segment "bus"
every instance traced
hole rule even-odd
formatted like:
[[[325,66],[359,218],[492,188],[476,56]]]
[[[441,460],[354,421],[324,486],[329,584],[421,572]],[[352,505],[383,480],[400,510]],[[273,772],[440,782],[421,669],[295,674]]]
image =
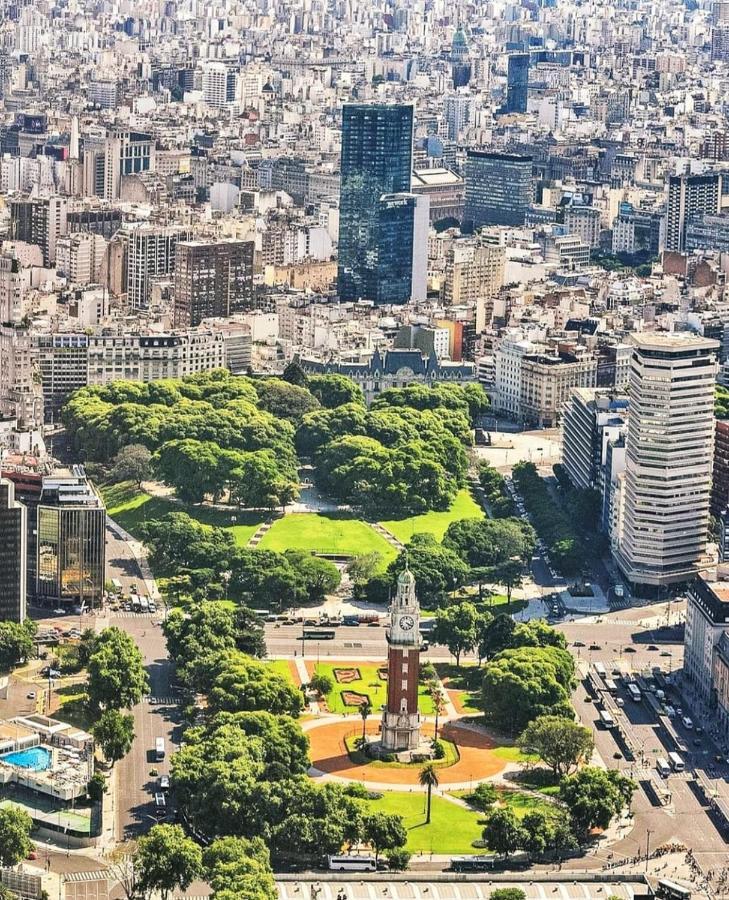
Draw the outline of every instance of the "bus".
[[[336,871],[348,871],[373,872],[377,870],[375,858],[371,856],[341,855],[330,855],[327,858],[328,869]]]
[[[631,699],[635,702],[641,702],[642,698],[641,691],[635,683],[631,683],[627,685],[627,690],[629,694]]]
[[[662,900],[690,900],[691,896],[691,890],[674,882],[664,879],[660,879],[656,888],[655,895]]]
[[[600,710],[599,714],[601,723],[605,729],[611,729],[615,727],[615,722],[613,718],[610,713],[606,710]]]
[[[661,777],[666,778],[670,775],[671,769],[668,762],[662,757],[658,757],[656,760],[656,769],[661,776]]]
[[[604,664],[600,662],[596,662],[594,665],[594,668],[599,677],[604,680],[606,676],[606,670]]]
[[[122,591],[122,585],[120,580],[116,578],[112,578],[111,581],[112,588],[112,592],[117,595],[121,595]]]
[[[685,767],[684,761],[678,753],[674,752],[670,752],[668,755],[668,759],[672,768],[676,772],[680,772],[684,771]]]
[[[140,597],[140,611],[143,613],[149,613],[149,601],[147,597]]]
[[[334,629],[330,628],[305,627],[303,630],[303,640],[331,640],[335,639],[336,633]]]
[[[133,593],[130,598],[131,607],[133,612],[139,612],[141,608],[141,604],[139,596]]]
[[[156,761],[160,761],[164,760],[165,756],[165,743],[164,738],[158,736],[155,740],[155,757]]]
[[[480,872],[489,870],[494,868],[496,858],[496,854],[485,854],[460,857],[454,857],[451,862],[451,870],[455,872]]]
[[[605,678],[605,686],[609,694],[613,696],[617,695],[618,690],[616,684],[614,680],[610,678]]]

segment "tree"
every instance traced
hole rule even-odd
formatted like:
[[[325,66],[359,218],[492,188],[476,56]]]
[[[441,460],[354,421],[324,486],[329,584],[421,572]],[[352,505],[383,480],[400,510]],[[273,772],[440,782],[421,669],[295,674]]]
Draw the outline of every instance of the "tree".
[[[90,800],[96,802],[101,802],[103,798],[104,794],[108,792],[108,787],[107,780],[102,772],[95,772],[92,776],[87,785],[87,792]]]
[[[360,704],[359,709],[360,715],[362,719],[362,741],[364,744],[366,737],[366,722],[372,710],[369,700],[366,700],[364,703]]]
[[[364,817],[362,823],[362,837],[374,849],[376,862],[379,858],[381,851],[396,850],[403,848],[407,841],[407,833],[401,816],[377,812]]]
[[[359,585],[363,584],[369,580],[380,570],[382,562],[382,555],[376,551],[356,556],[347,564],[346,570],[350,578],[355,585]]]
[[[446,708],[446,699],[441,688],[436,681],[432,681],[429,687],[429,694],[432,701],[435,713],[434,740],[438,741],[439,719]]]
[[[415,534],[399,557],[390,564],[387,571],[390,586],[394,587],[398,575],[405,569],[406,563],[416,579],[419,600],[423,606],[433,608],[443,604],[446,595],[467,582],[469,573],[467,565],[451,550],[445,547],[429,534]]]
[[[551,823],[549,817],[543,809],[536,809],[526,814],[522,820],[521,825],[525,836],[523,845],[525,850],[534,856],[541,856],[550,844],[551,834]]]
[[[267,378],[256,381],[254,385],[259,398],[260,406],[278,419],[288,419],[296,422],[301,420],[305,414],[319,408],[319,403],[307,388],[275,378]]]
[[[535,535],[524,529],[519,519],[493,519],[469,518],[453,522],[448,528],[443,540],[444,545],[450,548],[472,567],[496,567],[512,559],[522,560],[532,552],[535,542]]]
[[[419,772],[419,784],[427,789],[427,801],[426,824],[430,824],[431,816],[432,789],[438,787],[439,783],[438,773],[436,768],[432,763],[427,763]]]
[[[484,674],[482,692],[486,718],[510,734],[514,734],[524,730],[530,721],[542,715],[550,715],[572,718],[574,714],[569,698],[574,676],[574,661],[567,651],[556,648],[522,647],[503,651],[487,664]]]
[[[525,835],[512,809],[507,808],[494,810],[489,817],[483,830],[482,837],[488,848],[500,855],[507,857],[524,845]]]
[[[285,366],[282,376],[283,380],[298,387],[307,388],[308,384],[308,379],[306,374],[299,362],[295,360]]]
[[[170,892],[176,889],[185,891],[196,877],[202,875],[202,850],[195,841],[187,837],[181,826],[163,824],[154,826],[145,837],[140,838],[137,846],[136,863],[138,869],[140,887],[146,891],[159,891],[164,900],[168,897]]]
[[[506,589],[508,603],[511,603],[511,597],[514,589],[521,587],[523,580],[523,563],[519,560],[509,560],[500,564],[494,568],[494,580],[499,584],[503,585]]]
[[[28,619],[23,624],[10,621],[0,621],[0,671],[8,672],[30,657],[33,649],[33,639],[36,629],[35,623]]]
[[[524,890],[514,887],[509,888],[498,888],[491,892],[488,900],[526,900],[526,894]]]
[[[34,847],[29,837],[34,825],[28,813],[19,808],[13,807],[0,808],[0,866],[11,867],[27,857]]]
[[[263,659],[267,653],[263,620],[253,610],[245,606],[239,606],[234,617],[235,630],[234,637],[236,648],[247,655]]]
[[[311,678],[309,682],[309,688],[323,697],[327,696],[334,688],[334,682],[333,678],[325,673],[316,672]]]
[[[267,711],[275,715],[287,715],[298,716],[302,707],[301,693],[285,678],[271,668],[237,651],[233,651],[220,657],[218,673],[213,682],[209,697],[209,707],[215,711],[242,712]]]
[[[130,636],[113,626],[102,631],[97,638],[94,651],[89,658],[88,667],[87,690],[90,706],[96,710],[129,708],[136,704],[149,689],[149,682],[144,668],[142,655]]]
[[[150,475],[152,454],[148,448],[142,444],[128,444],[120,449],[115,458],[111,474],[112,480],[117,482],[132,481],[140,488],[143,480],[148,479]]]
[[[323,375],[313,375],[309,377],[307,387],[324,408],[333,409],[350,403],[365,404],[364,394],[360,386],[351,379],[345,376],[334,373]]]
[[[130,751],[134,738],[134,717],[130,714],[124,714],[112,707],[103,711],[99,719],[92,728],[92,732],[96,741],[100,746],[105,757],[113,766],[115,762],[122,759]]]
[[[536,753],[552,770],[556,776],[562,777],[590,758],[594,745],[591,730],[581,725],[559,716],[543,715],[529,723],[519,739],[520,746],[528,753]]]
[[[203,853],[203,864],[212,888],[214,900],[238,900],[242,898],[249,900],[277,900],[278,894],[270,864],[269,852],[261,838],[249,839],[235,837],[223,837],[213,842]]]
[[[445,645],[456,660],[456,666],[460,668],[461,655],[473,649],[477,640],[478,612],[474,605],[468,602],[463,602],[437,611],[435,626],[432,635],[432,642]]]
[[[514,635],[516,628],[516,623],[512,617],[504,614],[499,614],[489,620],[484,619],[478,633],[478,652],[480,659],[490,659],[504,650],[514,646]]]
[[[596,767],[585,767],[574,774],[563,779],[560,785],[560,798],[568,808],[574,830],[581,839],[586,838],[590,831],[595,828],[606,829],[615,815],[619,815],[629,803],[636,786],[634,782],[616,770],[607,771]]]
[[[403,848],[397,848],[389,851],[387,855],[388,867],[390,871],[404,871],[408,869],[412,854]]]
[[[489,782],[483,782],[477,785],[473,792],[468,799],[470,804],[480,811],[485,812],[491,809],[498,798],[498,793],[494,785]]]

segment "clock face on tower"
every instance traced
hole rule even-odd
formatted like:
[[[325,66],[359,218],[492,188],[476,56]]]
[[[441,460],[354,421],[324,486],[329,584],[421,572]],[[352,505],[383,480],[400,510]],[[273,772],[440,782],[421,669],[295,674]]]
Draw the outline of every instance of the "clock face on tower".
[[[405,631],[408,631],[412,629],[414,625],[414,618],[408,615],[400,616],[399,623],[399,627]]]

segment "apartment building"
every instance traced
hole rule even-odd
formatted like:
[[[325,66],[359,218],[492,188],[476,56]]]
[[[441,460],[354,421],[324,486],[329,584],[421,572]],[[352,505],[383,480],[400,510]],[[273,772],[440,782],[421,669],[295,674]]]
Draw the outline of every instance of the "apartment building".
[[[254,241],[224,240],[215,242],[193,241],[183,241],[178,244],[175,277],[174,319],[176,327],[198,326],[203,319],[214,317],[226,317],[251,307],[253,298],[253,267]]]
[[[610,392],[594,388],[573,388],[565,405],[562,421],[562,463],[572,484],[578,489],[601,488],[608,441],[618,439],[625,429],[626,398],[618,399]]]
[[[74,284],[83,285],[98,283],[105,256],[107,241],[100,235],[88,233],[70,234],[58,240],[56,250],[56,269],[67,277]]]
[[[168,276],[174,271],[176,259],[176,247],[179,242],[188,240],[191,235],[190,229],[173,226],[144,225],[129,230],[127,237],[127,301],[133,309],[146,308],[149,303],[153,280],[158,277]]]
[[[714,654],[721,638],[729,628],[729,582],[712,581],[704,577],[700,576],[688,585],[684,642],[684,675],[698,691],[704,702],[710,702],[714,691]]]
[[[3,621],[22,622],[26,616],[27,590],[27,508],[15,499],[15,486],[12,481],[0,477],[0,616]]]
[[[470,304],[476,304],[476,330],[479,334],[490,322],[493,309],[493,300],[504,282],[505,248],[494,242],[489,242],[483,239],[455,240],[447,250],[443,291],[443,301],[447,306]]]
[[[648,596],[660,596],[672,585],[685,582],[694,577],[704,558],[708,527],[714,441],[714,387],[717,368],[716,355],[719,342],[685,333],[645,333],[631,335],[633,350],[629,388],[630,410],[626,443],[626,466],[623,499],[623,518],[617,563],[635,590]]]

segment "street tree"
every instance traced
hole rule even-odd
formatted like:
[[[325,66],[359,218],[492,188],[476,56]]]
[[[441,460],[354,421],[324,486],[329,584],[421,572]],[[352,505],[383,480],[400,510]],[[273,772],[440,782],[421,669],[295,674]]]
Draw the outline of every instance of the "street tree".
[[[33,848],[30,838],[30,834],[33,828],[33,823],[30,816],[26,811],[16,807],[9,807],[0,808],[0,866],[7,867],[12,867],[28,856]]]
[[[520,588],[523,582],[524,574],[524,568],[521,560],[510,559],[503,562],[495,567],[493,577],[495,582],[503,586],[506,590],[507,602],[511,604],[512,590]]]
[[[519,744],[525,752],[537,754],[552,770],[556,777],[562,777],[590,759],[594,744],[590,729],[568,719],[559,716],[543,715],[529,723],[519,739]]]
[[[325,697],[334,689],[334,678],[323,672],[315,672],[309,682],[309,688],[319,694],[320,696]]]
[[[113,765],[127,755],[132,745],[134,738],[134,715],[123,713],[116,709],[110,708],[104,710],[92,729],[93,736],[100,747],[106,759]]]
[[[426,824],[430,824],[431,820],[431,812],[432,792],[433,788],[437,788],[439,784],[438,772],[433,763],[428,763],[422,767],[419,773],[419,784],[427,789],[427,799]]]
[[[139,839],[136,852],[136,864],[139,875],[139,884],[143,891],[158,891],[163,900],[167,900],[170,893],[175,890],[185,891],[193,881],[203,873],[201,848],[195,841],[187,837],[180,825],[154,825],[147,835]]]
[[[402,817],[398,815],[376,812],[364,817],[362,821],[362,832],[363,838],[375,851],[376,862],[381,852],[397,850],[405,846],[407,839],[407,834]]]
[[[511,887],[509,888],[497,888],[490,893],[489,900],[526,900],[526,892],[520,888]]]
[[[203,852],[203,864],[209,881],[213,889],[212,900],[238,900],[242,898],[249,900],[276,900],[278,894],[270,864],[270,853],[261,838],[248,839],[237,837],[222,837],[212,842]]]
[[[514,813],[510,808],[496,809],[489,817],[483,830],[482,837],[488,848],[500,855],[507,857],[524,845],[525,839],[524,831]]]
[[[436,680],[429,682],[429,694],[432,701],[435,714],[434,735],[434,740],[438,741],[439,724],[439,720],[446,708],[446,698],[443,691]]]
[[[8,672],[30,657],[33,650],[33,638],[37,629],[35,623],[28,618],[24,623],[5,621],[0,622],[0,671]]]
[[[470,804],[482,812],[486,812],[490,810],[496,802],[498,798],[498,793],[494,785],[489,782],[483,782],[477,785],[468,799]]]
[[[578,837],[584,840],[593,828],[606,829],[614,817],[620,814],[629,803],[636,786],[634,782],[616,770],[606,770],[596,767],[585,767],[574,774],[564,778],[560,785],[560,798],[569,811],[573,828]]]
[[[121,709],[133,707],[150,688],[141,653],[130,635],[113,626],[102,631],[96,640],[94,651],[89,658],[88,665],[87,692],[91,708],[98,712],[104,709]]]

